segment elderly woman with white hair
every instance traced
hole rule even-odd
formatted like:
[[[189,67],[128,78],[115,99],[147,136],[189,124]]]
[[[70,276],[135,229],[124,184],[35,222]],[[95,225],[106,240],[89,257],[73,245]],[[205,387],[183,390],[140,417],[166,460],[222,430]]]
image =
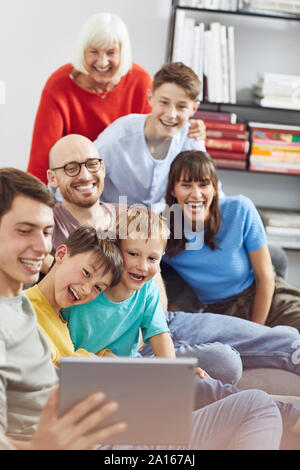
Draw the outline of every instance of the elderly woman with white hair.
[[[65,64],[53,73],[47,81],[43,89],[35,121],[29,162],[27,170],[42,180],[47,184],[47,178],[46,174],[50,149],[62,136],[75,133],[83,135],[93,140],[112,122],[119,117],[132,113],[148,113],[151,109],[147,100],[147,91],[152,85],[151,77],[146,70],[132,62],[130,39],[126,26],[118,16],[110,13],[100,13],[89,18],[80,30],[74,49],[72,63]]]
[[[119,117],[133,113],[146,114],[150,112],[151,108],[148,102],[148,90],[152,88],[152,80],[148,72],[138,65],[132,62],[131,48],[129,36],[126,26],[119,16],[111,13],[101,13],[91,16],[82,27],[75,45],[72,63],[65,64],[53,73],[47,81],[43,90],[35,121],[29,161],[27,171],[33,174],[46,183],[50,148],[63,136],[69,134],[80,134],[93,140],[110,124]],[[198,120],[193,120],[189,136],[197,138],[203,138],[203,123]]]

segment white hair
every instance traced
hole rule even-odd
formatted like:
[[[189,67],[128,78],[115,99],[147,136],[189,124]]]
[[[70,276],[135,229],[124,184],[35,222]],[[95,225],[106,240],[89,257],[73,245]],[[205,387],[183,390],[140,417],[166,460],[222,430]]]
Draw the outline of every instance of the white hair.
[[[83,25],[80,30],[74,47],[72,64],[76,70],[85,74],[88,73],[85,67],[85,62],[84,55],[86,50],[90,45],[99,46],[106,48],[111,47],[114,43],[118,43],[120,46],[120,64],[116,75],[120,77],[124,76],[132,68],[132,57],[130,40],[127,28],[122,20],[118,15],[110,13],[99,13],[89,18]]]

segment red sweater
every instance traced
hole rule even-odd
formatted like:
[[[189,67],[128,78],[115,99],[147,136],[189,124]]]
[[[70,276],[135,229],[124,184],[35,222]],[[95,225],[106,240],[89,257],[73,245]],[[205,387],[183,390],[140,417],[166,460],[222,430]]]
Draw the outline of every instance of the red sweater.
[[[34,125],[30,156],[27,171],[36,176],[47,184],[46,172],[49,167],[48,162],[50,149],[62,136],[70,134],[81,134],[94,141],[99,134],[113,121],[122,116],[133,113],[149,113],[151,109],[147,99],[147,90],[152,89],[152,81],[150,75],[141,67],[134,63],[132,69],[121,79],[118,85],[103,98],[96,94],[83,89],[70,78],[72,64],[66,64],[53,73],[47,81],[42,93]]]

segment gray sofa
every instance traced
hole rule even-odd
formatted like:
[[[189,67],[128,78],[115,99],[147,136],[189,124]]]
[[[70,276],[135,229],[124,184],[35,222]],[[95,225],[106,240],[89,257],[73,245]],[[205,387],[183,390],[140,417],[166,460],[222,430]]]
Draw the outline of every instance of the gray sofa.
[[[296,407],[300,409],[300,376],[297,375],[291,372],[279,369],[267,368],[255,368],[244,370],[242,377],[237,385],[238,388],[243,389],[260,389],[272,395],[275,400],[291,403]]]

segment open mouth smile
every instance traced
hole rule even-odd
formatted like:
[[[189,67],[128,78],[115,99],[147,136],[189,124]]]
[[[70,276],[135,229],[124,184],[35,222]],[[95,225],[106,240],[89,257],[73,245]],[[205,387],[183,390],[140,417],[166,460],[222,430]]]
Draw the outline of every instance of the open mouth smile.
[[[80,297],[76,290],[70,286],[69,285],[68,290],[69,295],[73,300],[74,301],[79,301],[80,299]]]
[[[146,276],[139,275],[134,273],[128,273],[130,278],[134,280],[135,281],[136,281],[140,282],[145,280],[146,278]]]
[[[161,124],[165,127],[173,128],[177,126],[177,122],[173,122],[165,121],[161,119],[160,120]]]
[[[93,190],[95,188],[96,184],[95,182],[90,182],[92,183],[79,184],[74,186],[74,189],[81,192],[89,192]]]
[[[93,66],[93,69],[98,73],[105,73],[109,72],[112,68],[111,66],[108,66],[104,68],[100,68],[100,67]]]
[[[20,261],[22,265],[26,268],[26,270],[31,272],[34,273],[40,272],[42,265],[42,260],[38,260],[21,258]]]

